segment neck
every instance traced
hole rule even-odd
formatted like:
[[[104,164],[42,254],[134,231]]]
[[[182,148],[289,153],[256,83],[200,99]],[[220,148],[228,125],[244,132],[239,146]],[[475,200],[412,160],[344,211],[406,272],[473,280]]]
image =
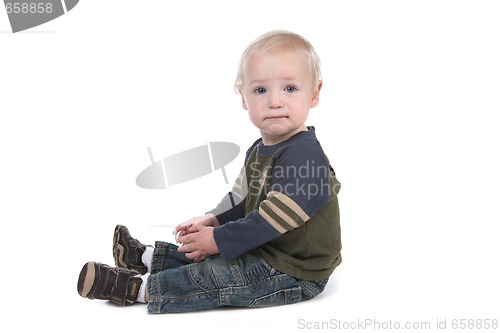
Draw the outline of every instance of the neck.
[[[295,135],[300,132],[304,131],[308,131],[306,126],[302,124],[302,126],[295,130],[282,136],[271,136],[261,131],[261,133],[262,141],[265,146],[274,145],[282,142],[287,140]]]

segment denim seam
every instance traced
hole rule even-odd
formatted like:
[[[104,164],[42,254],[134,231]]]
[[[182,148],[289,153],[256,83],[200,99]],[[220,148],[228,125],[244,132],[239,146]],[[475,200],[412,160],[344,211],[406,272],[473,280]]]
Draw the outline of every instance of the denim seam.
[[[253,300],[249,305],[249,307],[251,307],[263,300],[267,299],[271,299],[275,297],[277,297],[283,294],[284,302],[284,304],[291,304],[296,302],[300,302],[301,298],[301,294],[300,287],[290,287],[292,288],[287,288],[272,292],[272,293],[259,297]],[[294,296],[294,290],[298,290],[298,300],[296,301],[293,296]]]
[[[221,288],[221,282],[215,271],[213,266],[210,267],[210,268],[216,288],[218,292],[219,298],[218,296],[219,303],[219,307],[224,306],[225,302],[225,294],[222,290],[226,288]]]
[[[315,291],[309,288],[307,284],[302,282],[302,281],[298,280],[300,281],[297,281],[301,289],[304,289],[312,295],[314,296],[316,295]]]
[[[236,271],[235,273],[239,274],[238,275],[239,280],[238,281],[239,284],[244,284],[246,280],[245,281],[244,275],[241,270],[240,268],[242,265],[242,261],[239,257],[234,261],[229,263],[230,268],[232,272]],[[236,264],[236,260],[239,264],[240,265]]]
[[[206,288],[206,287],[201,285],[197,280],[195,274],[193,274],[192,268],[190,265],[188,268],[187,266],[188,275],[191,280],[199,289],[203,290],[203,292],[211,291],[211,290]]]

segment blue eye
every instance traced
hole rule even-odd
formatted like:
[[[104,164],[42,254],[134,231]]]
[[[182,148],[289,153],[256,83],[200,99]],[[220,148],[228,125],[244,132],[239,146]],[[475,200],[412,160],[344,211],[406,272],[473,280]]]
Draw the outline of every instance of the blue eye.
[[[254,90],[255,93],[259,94],[263,94],[268,91],[264,88],[258,88]]]
[[[295,87],[291,86],[286,86],[284,90],[289,93],[292,93],[296,91],[297,89]]]

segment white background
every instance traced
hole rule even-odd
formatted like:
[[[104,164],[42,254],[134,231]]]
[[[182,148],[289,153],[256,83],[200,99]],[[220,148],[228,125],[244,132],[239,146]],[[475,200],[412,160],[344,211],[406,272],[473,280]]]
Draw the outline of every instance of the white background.
[[[431,322],[447,320],[449,330],[453,319],[499,319],[499,189],[500,35],[500,4],[496,1],[200,1],[171,1],[85,0],[63,17],[24,32],[12,34],[6,13],[0,9],[0,207],[2,268],[0,275],[2,326],[15,325],[8,331],[48,330],[52,332],[133,331],[305,331],[303,323],[373,319],[382,322]],[[234,180],[243,161],[243,152],[258,136],[232,87],[240,54],[253,38],[271,29],[287,29],[301,34],[313,42],[322,60],[324,85],[320,105],[312,110],[308,124],[313,126],[343,185],[340,195],[344,260],[323,294],[313,301],[278,308],[251,310],[216,310],[185,314],[147,315],[144,305],[119,308],[104,302],[81,299],[75,288],[81,266],[90,259],[112,264],[111,245],[113,227],[118,223],[128,225],[133,235],[145,243],[171,239],[171,227],[212,207],[228,189],[220,172],[162,191],[144,190],[135,185],[135,176],[150,164],[147,146],[158,159],[213,141],[235,142],[243,149],[238,158],[227,166],[228,177]]]

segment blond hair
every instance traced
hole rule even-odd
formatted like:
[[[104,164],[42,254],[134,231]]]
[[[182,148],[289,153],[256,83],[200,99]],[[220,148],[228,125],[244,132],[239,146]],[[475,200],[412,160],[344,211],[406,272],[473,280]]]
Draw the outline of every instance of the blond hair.
[[[244,80],[243,69],[246,63],[251,56],[257,54],[262,54],[279,51],[290,52],[290,51],[303,53],[306,61],[311,71],[314,85],[315,87],[321,80],[320,59],[311,43],[303,37],[293,32],[282,30],[276,30],[265,33],[256,39],[246,48],[241,57],[238,69],[237,76],[235,83],[235,88],[239,93]]]

